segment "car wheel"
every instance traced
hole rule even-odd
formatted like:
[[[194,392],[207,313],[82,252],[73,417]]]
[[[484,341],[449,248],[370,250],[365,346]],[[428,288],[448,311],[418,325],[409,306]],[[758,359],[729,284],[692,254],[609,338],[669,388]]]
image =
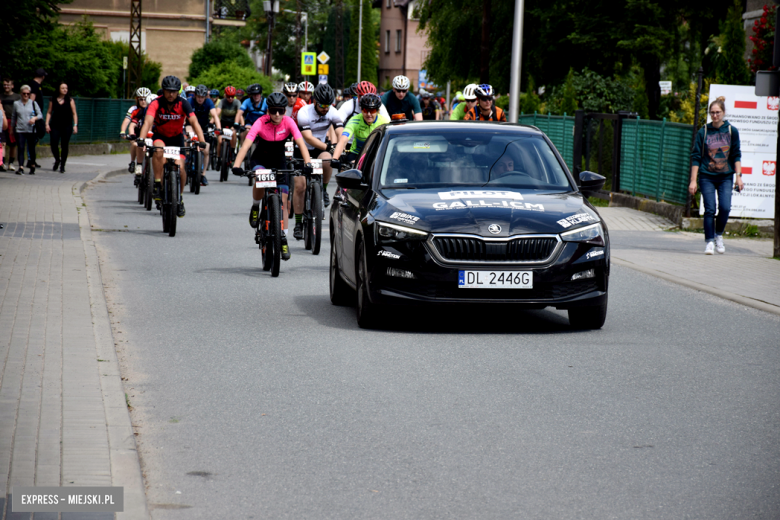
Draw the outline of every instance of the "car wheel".
[[[568,315],[570,324],[574,329],[589,330],[600,329],[604,325],[607,313],[607,303],[606,298],[604,304],[600,305],[585,307],[568,308]]]
[[[367,270],[365,254],[365,247],[363,242],[361,242],[358,249],[358,255],[359,261],[357,281],[357,317],[358,325],[362,328],[373,328],[377,322],[378,314],[377,306],[370,301],[368,293],[367,276]]]
[[[331,237],[330,272],[330,300],[333,305],[341,306],[349,304],[353,295],[350,288],[343,279],[339,271],[335,242],[334,238]]]

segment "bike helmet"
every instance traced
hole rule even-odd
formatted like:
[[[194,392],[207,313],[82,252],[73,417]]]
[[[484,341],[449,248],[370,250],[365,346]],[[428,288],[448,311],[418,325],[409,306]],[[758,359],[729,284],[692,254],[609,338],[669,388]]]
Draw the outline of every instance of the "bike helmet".
[[[181,87],[181,82],[179,78],[175,76],[170,75],[165,77],[162,81],[161,86],[163,90],[168,90],[179,91]]]
[[[475,91],[478,85],[476,84],[469,84],[464,88],[463,92],[463,96],[467,101],[471,101],[476,100],[476,96]]]
[[[162,88],[158,89],[158,90],[156,94],[158,97],[163,95],[164,90]]]
[[[219,97],[219,91],[216,89],[212,89],[209,94],[211,98],[212,97]]]
[[[207,87],[205,85],[199,84],[195,89],[195,95],[200,96],[204,96],[204,97],[209,95],[209,91]]]
[[[400,75],[393,79],[392,85],[394,89],[403,90],[408,90],[410,86],[410,81],[406,76]]]
[[[139,88],[138,88],[135,94],[136,99],[137,98],[146,98],[147,96],[151,94],[151,90],[145,87],[141,87]]]
[[[369,93],[373,94],[377,94],[377,89],[371,82],[367,81],[362,81],[355,87],[355,91],[358,96],[364,96]]]
[[[369,93],[364,95],[360,99],[359,104],[361,108],[370,109],[375,109],[379,110],[382,104],[381,99],[377,94],[373,93]]]
[[[236,88],[232,86],[229,86],[225,87],[224,92],[226,97],[235,97],[236,95]]]
[[[420,92],[420,98],[423,99],[430,99],[432,98],[432,94],[424,90]]]
[[[331,87],[326,83],[320,83],[314,90],[313,96],[316,102],[321,105],[332,105],[335,100],[335,93]]]
[[[475,91],[476,97],[488,97],[492,98],[494,94],[492,85],[487,84],[481,84],[476,87]]]
[[[158,96],[155,95],[150,92],[146,97],[147,104],[149,104],[156,99],[157,99]]]
[[[296,94],[298,90],[298,86],[297,84],[293,82],[289,82],[284,85],[283,90],[284,93],[292,94]]]
[[[465,99],[464,96],[463,92],[459,91],[457,91],[455,95],[455,100],[462,101]]]
[[[243,89],[236,89],[236,95],[239,97],[243,97],[245,93]]]
[[[284,108],[288,106],[287,97],[283,94],[279,92],[274,92],[266,98],[267,105],[269,108],[273,107]]]
[[[196,87],[191,85],[189,85],[184,89],[185,93],[194,93],[196,89]]]
[[[307,81],[302,81],[298,86],[298,91],[299,93],[303,92],[304,93],[309,92],[309,93],[313,92],[314,88],[313,84]]]
[[[262,94],[263,90],[262,86],[260,84],[254,83],[256,84],[252,84],[247,87],[247,94],[251,95]]]

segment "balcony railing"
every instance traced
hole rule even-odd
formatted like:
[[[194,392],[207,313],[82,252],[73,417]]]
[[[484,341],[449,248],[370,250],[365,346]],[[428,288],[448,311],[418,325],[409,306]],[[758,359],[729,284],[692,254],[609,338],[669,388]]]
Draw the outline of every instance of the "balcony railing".
[[[214,20],[232,20],[243,21],[247,20],[251,13],[249,5],[249,0],[215,0],[214,3],[213,16]]]

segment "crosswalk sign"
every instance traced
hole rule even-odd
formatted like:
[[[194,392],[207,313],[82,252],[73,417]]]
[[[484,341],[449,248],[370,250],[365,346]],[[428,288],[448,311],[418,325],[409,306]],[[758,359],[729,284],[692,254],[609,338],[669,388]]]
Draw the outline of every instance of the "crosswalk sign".
[[[301,74],[307,76],[312,75],[316,75],[316,52],[301,52]]]

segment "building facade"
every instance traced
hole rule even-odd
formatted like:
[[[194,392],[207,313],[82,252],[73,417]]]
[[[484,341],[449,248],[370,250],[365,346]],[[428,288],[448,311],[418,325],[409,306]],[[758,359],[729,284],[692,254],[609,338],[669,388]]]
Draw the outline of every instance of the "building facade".
[[[378,0],[374,5],[381,8],[379,63],[379,82],[381,86],[387,87],[396,75],[406,75],[410,80],[413,92],[419,91],[420,72],[423,68],[423,63],[429,52],[426,35],[417,32],[420,23],[414,16],[415,1],[411,0]]]

